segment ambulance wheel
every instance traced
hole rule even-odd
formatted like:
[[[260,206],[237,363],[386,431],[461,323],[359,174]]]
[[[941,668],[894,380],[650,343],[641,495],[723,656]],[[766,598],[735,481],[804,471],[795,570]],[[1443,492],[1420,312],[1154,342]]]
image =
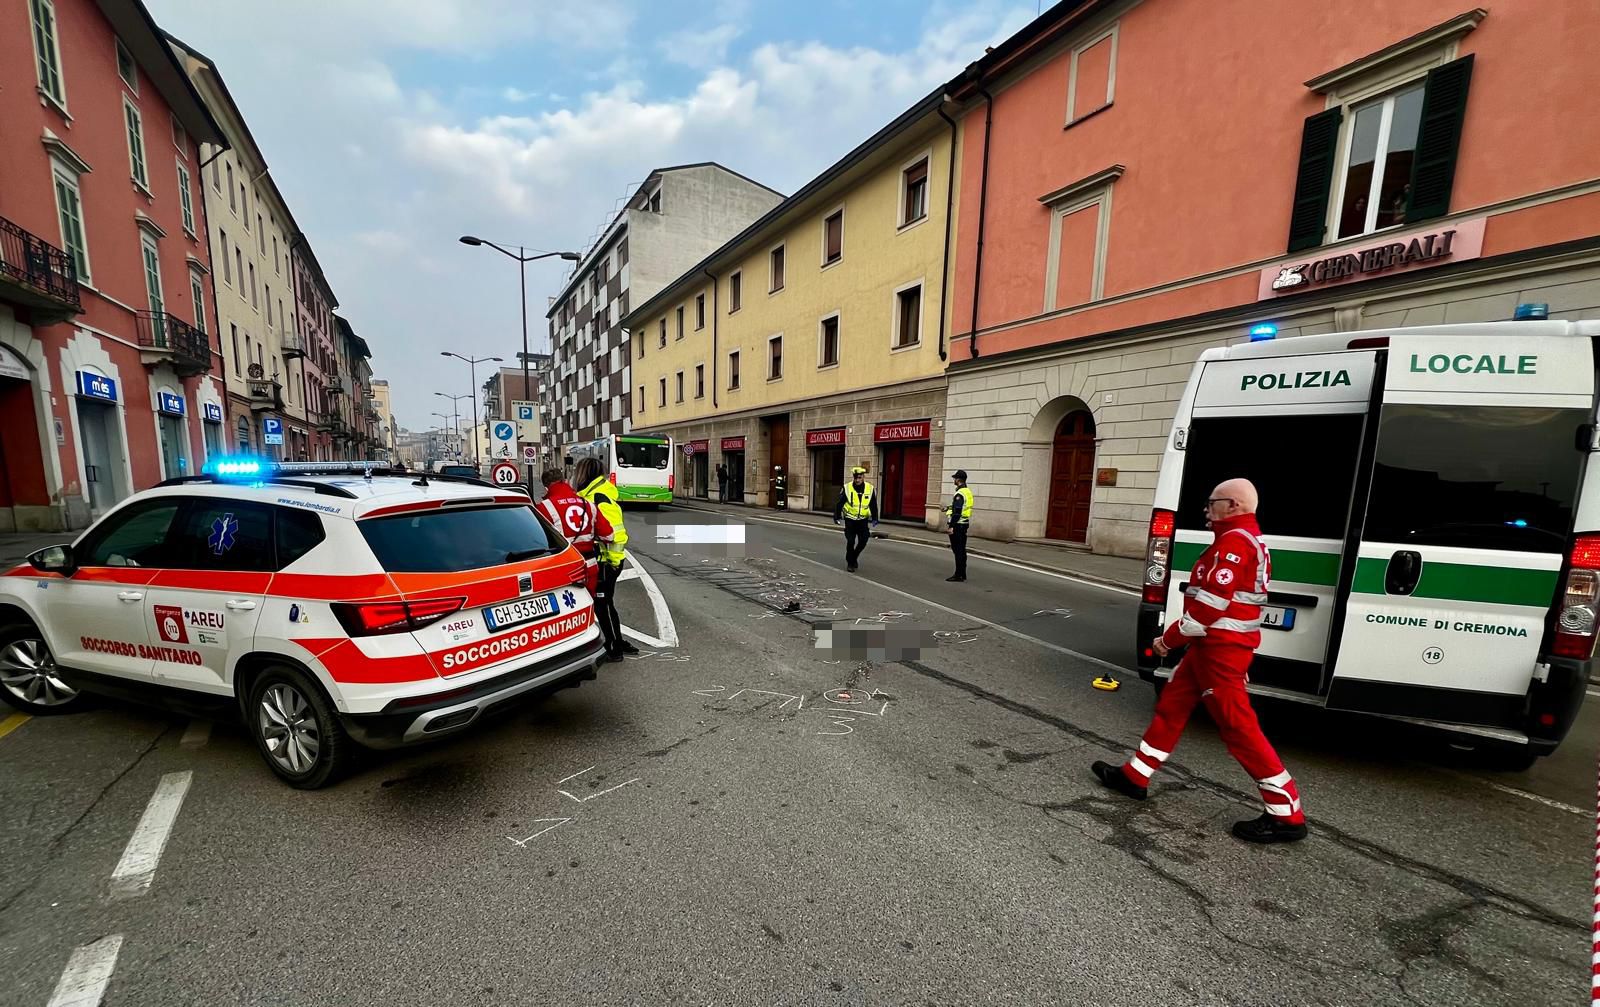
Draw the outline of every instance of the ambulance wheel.
[[[287,666],[273,666],[258,676],[252,684],[247,711],[247,724],[266,763],[281,780],[298,789],[317,789],[335,780],[349,762],[353,746],[320,688],[303,671]]]
[[[31,622],[24,621],[0,626],[0,697],[15,710],[34,716],[66,713],[81,709],[85,703],[84,697],[61,679],[52,653],[42,634]]]

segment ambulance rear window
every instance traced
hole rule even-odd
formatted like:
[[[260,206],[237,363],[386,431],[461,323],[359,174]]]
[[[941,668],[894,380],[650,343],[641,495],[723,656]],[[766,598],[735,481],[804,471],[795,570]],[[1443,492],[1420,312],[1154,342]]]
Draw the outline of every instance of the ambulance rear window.
[[[1577,448],[1577,430],[1589,420],[1585,410],[1492,406],[1386,404],[1383,408],[1365,539],[1374,542],[1536,552],[1565,553],[1584,455]]]
[[[522,505],[426,511],[358,521],[357,525],[381,565],[389,572],[419,573],[464,571],[491,567],[550,554],[564,547],[550,536],[530,505]]]
[[[1184,461],[1177,527],[1189,530],[1206,530],[1204,508],[1211,491],[1224,480],[1238,476],[1252,480],[1260,495],[1259,518],[1263,533],[1342,541],[1345,534],[1362,430],[1362,414],[1205,417],[1191,424]]]

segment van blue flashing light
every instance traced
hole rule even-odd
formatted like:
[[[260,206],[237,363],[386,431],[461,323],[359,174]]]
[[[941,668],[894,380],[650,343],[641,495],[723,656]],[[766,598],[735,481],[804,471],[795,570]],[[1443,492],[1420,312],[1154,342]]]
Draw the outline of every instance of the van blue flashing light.
[[[1249,330],[1249,337],[1252,342],[1270,340],[1275,339],[1278,332],[1278,328],[1275,323],[1266,322],[1254,325]]]
[[[1548,319],[1549,307],[1547,303],[1535,303],[1521,303],[1515,308],[1513,320],[1543,320]]]

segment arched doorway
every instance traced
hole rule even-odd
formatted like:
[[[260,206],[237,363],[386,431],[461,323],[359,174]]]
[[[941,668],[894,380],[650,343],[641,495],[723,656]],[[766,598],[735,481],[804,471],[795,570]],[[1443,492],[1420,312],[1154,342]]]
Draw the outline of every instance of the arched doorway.
[[[1050,478],[1045,533],[1046,537],[1079,543],[1086,543],[1094,476],[1095,454],[1095,427],[1092,415],[1086,410],[1075,410],[1064,417],[1058,425],[1052,442]]]

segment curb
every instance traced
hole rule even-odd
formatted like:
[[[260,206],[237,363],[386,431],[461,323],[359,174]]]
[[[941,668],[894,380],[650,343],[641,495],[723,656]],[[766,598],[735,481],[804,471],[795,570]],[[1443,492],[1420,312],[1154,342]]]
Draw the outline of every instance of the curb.
[[[969,555],[991,559],[1042,572],[1064,576],[1106,587],[1137,592],[1142,591],[1142,585],[1069,568],[1016,557],[969,546]],[[742,519],[784,525],[796,525],[827,530],[825,525],[810,521],[745,514]],[[723,509],[675,501],[670,506],[707,514],[726,514]],[[937,546],[942,544],[935,540],[903,535],[898,541]],[[871,536],[876,539],[895,540],[893,532],[873,531]]]

